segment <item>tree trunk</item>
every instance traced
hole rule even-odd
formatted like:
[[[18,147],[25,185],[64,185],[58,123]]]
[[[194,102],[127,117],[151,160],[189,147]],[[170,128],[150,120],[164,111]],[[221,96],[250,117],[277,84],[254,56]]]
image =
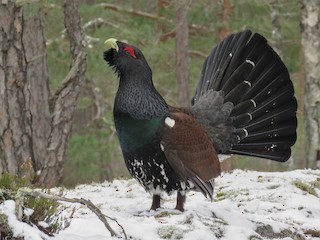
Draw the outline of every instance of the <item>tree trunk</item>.
[[[317,154],[320,150],[320,66],[320,14],[320,0],[301,0],[302,9],[301,22],[302,44],[304,48],[305,70],[305,99],[304,103],[305,107],[305,121],[307,133],[307,150],[306,148],[307,156],[307,167],[315,168],[320,162],[320,159],[317,159]]]
[[[28,53],[25,50],[25,45],[24,28],[28,30],[33,21],[24,21],[22,8],[17,6],[10,1],[6,4],[0,4],[0,46],[1,50],[0,55],[0,117],[1,115],[0,128],[1,135],[0,150],[1,172],[7,171],[11,174],[16,174],[20,177],[26,177],[30,180],[36,169],[34,162],[35,157],[32,138],[33,134],[37,134],[33,130],[33,124],[32,111],[35,109],[30,109],[33,100],[39,96],[32,96],[31,89],[36,82],[28,83],[28,78],[37,72],[32,70],[27,74],[27,70],[38,64],[42,64],[44,52],[36,58],[32,58],[37,55],[30,56],[31,49]],[[33,28],[36,36],[41,35],[41,29]],[[34,38],[36,44],[42,42],[38,38]],[[41,43],[39,48],[42,48]]]
[[[188,85],[188,32],[187,13],[189,2],[188,0],[181,0],[176,3],[177,4],[176,15],[176,23],[177,21],[176,30],[176,74],[178,86],[178,93],[179,105],[182,107],[188,107],[190,104]]]
[[[282,54],[282,41],[281,26],[279,18],[280,18],[279,9],[279,4],[281,4],[282,3],[277,0],[269,0],[270,8],[270,13],[272,28],[272,46],[273,48],[281,58],[283,57]]]
[[[44,161],[41,169],[38,174],[37,183],[46,186],[54,186],[60,181],[62,177],[65,154],[67,147],[68,139],[71,132],[72,122],[77,100],[82,86],[85,80],[85,75],[87,63],[84,43],[84,35],[81,23],[80,15],[78,9],[78,2],[75,0],[64,0],[64,8],[65,24],[70,43],[70,47],[72,58],[71,70],[63,82],[61,86],[54,95],[52,101],[52,112],[51,127],[52,127],[48,141],[48,154]]]
[[[72,0],[65,4],[65,14],[67,31],[69,36],[73,61],[71,70],[62,85],[52,98],[50,93],[47,60],[47,55],[42,20],[40,14],[32,18],[24,19],[22,7],[15,5],[14,0],[7,3],[0,3],[0,106],[0,173],[7,172],[37,183],[42,185],[53,186],[57,184],[62,176],[63,161],[67,145],[67,141],[71,131],[71,122],[74,110],[86,69],[86,56],[82,45],[83,35],[80,25],[80,18],[77,7]]]
[[[219,30],[219,37],[220,41],[221,41],[229,35],[230,31],[228,26],[229,22],[229,19],[231,14],[232,8],[232,4],[231,6],[230,0],[223,0],[222,20],[222,25]]]

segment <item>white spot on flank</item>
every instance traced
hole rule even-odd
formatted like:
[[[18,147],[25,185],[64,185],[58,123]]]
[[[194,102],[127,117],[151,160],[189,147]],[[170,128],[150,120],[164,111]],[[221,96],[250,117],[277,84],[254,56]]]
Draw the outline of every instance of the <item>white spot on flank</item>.
[[[159,166],[159,164],[155,161],[157,160],[153,159],[153,163],[157,166]]]
[[[140,160],[134,159],[133,166],[135,167],[139,167],[143,165],[142,161]]]
[[[246,62],[250,64],[254,67],[255,67],[255,63],[252,61],[247,59]]]
[[[168,127],[173,128],[175,124],[175,120],[169,117],[166,117],[165,122],[165,123]]]
[[[169,181],[169,179],[166,175],[166,173],[164,169],[162,169],[160,173],[163,177],[166,182],[168,183]]]
[[[185,193],[186,188],[187,189],[186,183],[184,182],[180,182],[181,187],[182,191],[181,194],[184,195]]]
[[[231,53],[230,52],[229,57],[232,57],[234,55]]]
[[[247,113],[247,115],[249,116],[250,122],[253,118],[251,113]]]

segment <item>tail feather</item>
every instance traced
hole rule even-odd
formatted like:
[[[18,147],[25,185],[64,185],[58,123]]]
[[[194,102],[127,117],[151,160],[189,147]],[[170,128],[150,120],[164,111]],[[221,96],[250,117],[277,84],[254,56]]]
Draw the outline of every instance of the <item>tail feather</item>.
[[[240,126],[237,127],[239,128],[244,128],[251,131],[252,132],[259,129],[268,127],[286,122],[292,119],[296,120],[294,113],[292,113],[293,107],[289,105],[290,103],[285,105],[278,109],[274,110],[271,112],[266,116],[262,116],[256,119],[255,119],[253,115],[252,116],[252,120],[244,125]],[[296,126],[295,125],[291,127],[295,129]]]
[[[231,73],[232,74],[234,70],[230,70],[230,66],[234,66],[234,62],[237,61],[239,54],[241,57],[241,53],[245,45],[249,39],[251,35],[251,31],[247,30],[245,32],[230,35],[227,41],[221,42],[217,47],[213,49],[211,53],[205,61],[202,70],[200,80],[197,86],[196,92],[193,98],[192,103],[196,102],[205,92],[211,89],[217,90],[221,90],[220,86],[223,86],[222,80],[226,79],[225,74]]]
[[[257,63],[262,60],[260,59],[267,60],[263,53],[267,54],[266,48],[268,47],[267,42],[267,40],[262,36],[258,34],[254,34],[256,35],[253,35],[249,42],[247,44],[242,56],[243,56],[242,62],[243,61],[247,59],[248,59],[256,63]]]
[[[229,66],[225,71],[223,79],[222,79],[218,89],[216,90],[220,90],[221,88],[227,80],[233,73],[237,68],[243,61],[243,52],[245,51],[246,45],[249,40],[251,36],[251,31],[247,31],[249,30],[233,35],[232,48],[233,49],[224,49],[225,52],[229,52],[230,57],[231,55],[231,60]]]
[[[233,88],[225,97],[225,101],[231,102],[235,105],[242,97],[243,96],[239,93],[244,93],[248,91],[251,86],[251,83],[248,81],[242,81],[242,82]]]
[[[254,100],[257,102],[261,102],[265,100],[265,96],[268,95],[273,95],[273,93],[277,91],[281,88],[286,88],[291,91],[293,91],[292,94],[293,95],[294,94],[293,85],[288,84],[286,80],[289,78],[289,77],[286,72],[282,72],[273,80],[259,92],[254,96]],[[253,97],[248,94],[245,97],[245,99],[250,99]]]
[[[272,80],[276,78],[282,73],[283,69],[281,69],[278,65],[276,61],[275,62],[268,66],[267,67],[264,72],[260,73],[260,76],[249,76],[249,81],[252,81],[252,87],[248,93],[244,96],[244,99],[249,99],[254,97],[255,96],[269,84]],[[292,85],[292,83],[290,82],[291,84],[288,85]],[[270,60],[273,61],[275,60]],[[257,80],[252,80],[255,79]]]
[[[248,131],[249,133],[247,137],[241,141],[242,143],[251,142],[255,142],[261,140],[268,140],[272,141],[272,140],[277,138],[278,137],[284,137],[294,133],[295,131],[291,126],[286,123],[286,124],[279,125],[272,127],[268,128],[267,130],[265,129],[261,129],[256,131],[252,133],[249,132],[251,131]],[[294,120],[293,119],[291,124],[295,124]],[[233,146],[236,147],[237,143]]]
[[[248,105],[242,108],[241,108],[240,103],[238,107],[242,109],[237,110],[239,108],[234,108],[237,112],[232,111],[231,116],[235,116],[234,119],[234,125],[237,127],[241,127],[246,126],[242,124],[247,124],[247,122],[243,123],[243,116],[246,116],[251,123],[252,124],[256,122],[261,115],[265,119],[269,118],[272,120],[269,116],[271,116],[273,112],[280,113],[282,112],[282,109],[287,110],[291,113],[290,117],[295,117],[295,109],[297,108],[297,104],[296,99],[292,97],[292,91],[288,90],[287,88],[283,88],[283,89],[279,91],[279,95],[276,95],[262,102],[256,101],[254,100],[246,101],[241,105]],[[277,106],[281,106],[278,109]]]
[[[248,61],[244,61],[246,62],[243,62],[226,82],[222,88],[220,89],[226,94],[227,94],[236,87],[239,83],[239,82],[243,82],[247,79],[248,75],[251,71],[253,67],[253,66],[252,62]]]
[[[290,92],[288,91],[283,91],[278,93],[280,94],[271,99],[268,99],[257,106],[251,113],[254,119],[259,118],[257,117],[263,116],[264,118],[268,118],[272,111],[279,112],[281,112],[283,107],[292,113],[294,117],[295,115],[294,109],[295,110],[297,105],[296,100],[295,98],[288,98],[292,96],[293,95],[289,96]],[[287,89],[282,89],[285,90]]]
[[[260,149],[250,149],[250,151],[245,151],[234,149],[229,153],[234,154],[250,156],[264,158],[280,162],[284,162],[288,160],[290,158],[291,154],[291,150],[292,149],[288,148],[282,150],[272,151],[266,151],[265,147]],[[268,148],[267,149],[272,147],[272,145],[264,145]]]
[[[196,104],[200,98],[206,98],[208,91],[221,91],[224,98],[224,103],[231,102],[234,106],[230,114],[225,116],[227,120],[222,125],[219,121],[219,126],[215,126],[214,119],[207,120],[200,114],[198,118],[208,130],[217,152],[261,157],[283,162],[289,158],[291,153],[291,147],[296,140],[297,117],[296,119],[297,102],[294,96],[294,89],[286,67],[279,57],[268,44],[266,39],[260,35],[247,30],[246,31],[231,35],[218,45],[211,53],[205,61],[197,88],[193,99],[194,109],[197,113],[201,112],[201,104]],[[219,109],[221,102],[220,105],[212,107],[212,109]],[[214,104],[218,104],[216,100]]]

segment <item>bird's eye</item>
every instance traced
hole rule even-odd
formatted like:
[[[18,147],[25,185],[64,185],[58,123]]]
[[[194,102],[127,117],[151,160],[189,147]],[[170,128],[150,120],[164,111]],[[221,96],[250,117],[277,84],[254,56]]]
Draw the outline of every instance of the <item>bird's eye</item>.
[[[135,52],[134,52],[133,48],[129,47],[125,47],[127,48],[124,48],[124,52],[125,51],[130,54],[133,58],[136,58]]]

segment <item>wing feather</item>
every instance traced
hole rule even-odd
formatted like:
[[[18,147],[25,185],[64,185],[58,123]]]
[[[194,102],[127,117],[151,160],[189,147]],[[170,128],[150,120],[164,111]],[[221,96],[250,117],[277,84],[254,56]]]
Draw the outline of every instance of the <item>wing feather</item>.
[[[219,160],[209,136],[199,122],[193,117],[183,112],[172,112],[169,118],[170,125],[165,124],[163,136],[161,143],[164,152],[169,163],[173,169],[183,181],[191,181],[205,196],[212,197],[213,191],[213,186],[210,182],[212,179],[220,175],[221,169]]]

